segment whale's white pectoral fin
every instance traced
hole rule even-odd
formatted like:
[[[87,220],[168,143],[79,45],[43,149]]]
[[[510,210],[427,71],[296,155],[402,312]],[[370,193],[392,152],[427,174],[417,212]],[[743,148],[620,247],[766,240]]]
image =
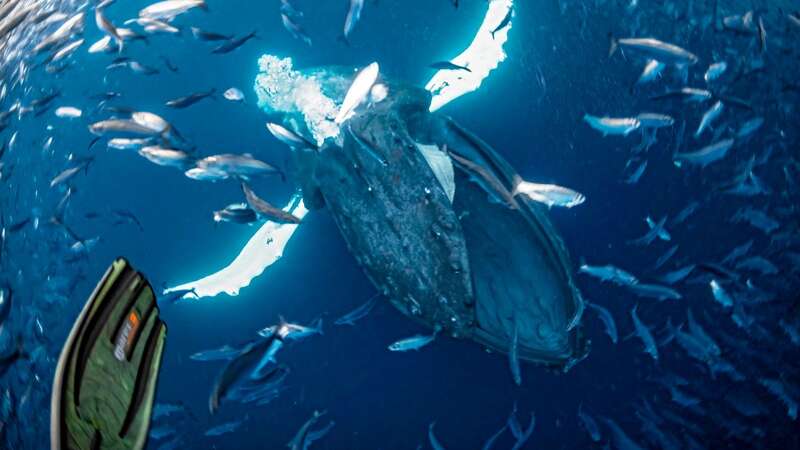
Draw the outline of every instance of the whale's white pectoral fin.
[[[464,94],[478,89],[483,81],[506,57],[503,46],[508,39],[508,33],[513,21],[497,30],[513,7],[513,0],[493,0],[488,2],[488,7],[485,17],[472,42],[468,48],[450,61],[456,65],[469,68],[469,71],[463,70],[439,70],[426,85],[426,89],[434,94],[429,108],[432,113],[448,103]]]
[[[263,224],[249,240],[236,258],[227,266],[217,272],[197,280],[167,289],[165,294],[173,291],[194,289],[198,298],[207,297],[213,297],[223,292],[231,296],[237,296],[241,288],[249,285],[252,280],[262,274],[265,269],[281,258],[285,247],[299,225],[293,224],[279,224],[267,221]],[[283,211],[291,212],[297,217],[301,219],[309,212],[304,205],[300,195],[296,193]],[[194,299],[194,295],[188,294],[183,298]]]

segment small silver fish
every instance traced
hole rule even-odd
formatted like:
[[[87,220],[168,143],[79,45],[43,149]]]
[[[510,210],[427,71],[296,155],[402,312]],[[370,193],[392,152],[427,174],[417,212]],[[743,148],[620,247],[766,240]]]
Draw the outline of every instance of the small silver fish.
[[[668,115],[655,113],[640,113],[636,118],[640,123],[642,129],[655,129],[667,127],[671,127],[675,122],[674,118]]]
[[[726,62],[722,61],[710,65],[704,75],[704,80],[708,83],[716,80],[726,72],[728,66]]]
[[[663,70],[666,66],[665,64],[657,60],[651,59],[647,63],[642,73],[638,79],[636,84],[645,84],[653,81],[660,77]]]
[[[165,20],[169,22],[177,16],[186,12],[194,8],[198,8],[208,10],[205,0],[168,0],[155,3],[139,11],[139,17],[145,18]]]
[[[399,340],[389,345],[388,348],[391,351],[403,352],[411,350],[418,350],[434,341],[439,332],[439,328],[437,328],[432,335],[417,335],[407,338]]]
[[[334,121],[338,126],[351,117],[355,110],[365,99],[378,78],[379,72],[379,66],[377,62],[373,62],[359,72],[354,79],[345,96],[339,111]]]
[[[552,184],[541,184],[529,182],[519,179],[516,184],[512,192],[512,196],[522,195],[536,202],[544,204],[550,208],[556,206],[567,208],[571,208],[584,203],[586,199],[584,195],[576,191],[560,186]]]
[[[98,28],[116,41],[118,52],[122,52],[124,45],[124,41],[117,29],[105,16],[103,12],[104,8],[103,6],[97,6],[95,9],[95,21]]]
[[[242,91],[235,87],[231,87],[224,92],[223,95],[224,98],[230,101],[236,102],[240,102],[244,100],[244,95]]]
[[[710,128],[713,122],[720,116],[724,109],[724,105],[721,101],[717,101],[705,112],[697,129],[694,135],[695,138],[699,138],[705,130]]]
[[[243,203],[238,204],[232,204],[227,206],[221,210],[214,211],[213,216],[213,220],[216,222],[228,222],[240,224],[250,224],[258,220],[256,212],[247,205]]]
[[[55,109],[55,115],[60,118],[80,118],[82,115],[82,111],[77,108],[69,106],[63,106]]]
[[[631,311],[631,316],[635,326],[636,335],[640,338],[645,348],[645,352],[649,354],[656,362],[659,358],[657,345],[650,330],[639,318],[637,314],[638,305],[635,305]]]
[[[626,136],[637,129],[642,125],[637,118],[622,118],[600,117],[585,114],[584,119],[591,127],[600,132],[605,136],[610,135],[621,135]]]
[[[651,38],[632,38],[612,39],[609,56],[613,55],[618,47],[624,50],[637,52],[653,59],[667,63],[678,65],[692,65],[698,62],[699,58],[692,53],[676,45],[668,43]]]
[[[190,158],[187,153],[179,150],[165,148],[157,146],[148,146],[139,150],[139,154],[157,165],[173,167],[184,169],[183,168],[190,164]]]
[[[709,283],[709,285],[712,291],[712,294],[717,303],[721,305],[726,308],[731,308],[734,304],[733,300],[730,296],[719,283],[716,279],[712,279]]]
[[[684,162],[694,165],[698,165],[703,168],[712,163],[722,159],[726,156],[727,152],[731,149],[734,143],[734,139],[726,139],[707,146],[695,152],[685,153],[674,153],[673,160],[675,165],[681,167]]]
[[[89,129],[91,133],[99,136],[103,136],[107,133],[124,133],[149,136],[158,134],[151,129],[132,120],[114,119],[110,119],[97,122],[90,125]]]
[[[216,170],[227,173],[229,175],[254,176],[261,176],[265,175],[278,174],[279,172],[276,168],[266,163],[256,159],[251,154],[219,154],[206,157],[197,162],[197,168]]]
[[[273,136],[291,148],[308,148],[313,149],[317,147],[316,145],[300,135],[276,123],[269,122],[265,126]]]
[[[344,39],[347,40],[354,29],[356,25],[360,19],[362,10],[364,5],[364,0],[350,0],[350,3],[344,26],[343,35]]]

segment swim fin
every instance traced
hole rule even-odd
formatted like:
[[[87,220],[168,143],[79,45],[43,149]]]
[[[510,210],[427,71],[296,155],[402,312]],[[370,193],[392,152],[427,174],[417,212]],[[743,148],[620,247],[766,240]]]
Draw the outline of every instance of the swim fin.
[[[55,374],[51,404],[51,450],[143,449],[146,444],[155,392],[166,335],[166,326],[160,319],[155,295],[147,280],[122,258],[114,261],[82,310],[64,345]]]

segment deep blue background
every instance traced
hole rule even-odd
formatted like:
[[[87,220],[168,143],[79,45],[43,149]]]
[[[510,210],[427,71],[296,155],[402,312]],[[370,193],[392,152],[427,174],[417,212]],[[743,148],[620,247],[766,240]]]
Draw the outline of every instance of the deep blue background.
[[[424,331],[384,302],[354,328],[331,326],[334,319],[372,297],[374,290],[347,251],[327,211],[310,213],[278,262],[239,295],[161,307],[169,331],[157,401],[183,401],[199,420],[177,425],[187,448],[282,448],[314,410],[327,410],[337,426],[314,448],[414,448],[425,441],[428,423],[435,420],[438,438],[449,448],[477,448],[501,426],[516,401],[523,423],[533,410],[538,420],[529,448],[587,448],[588,436],[577,425],[578,404],[594,414],[613,417],[636,437],[633,403],[641,398],[669,400],[649,379],[667,366],[672,372],[690,369],[675,347],[663,349],[662,362],[653,365],[636,338],[611,344],[593,313],[587,312],[585,330],[593,345],[590,357],[565,375],[523,365],[523,387],[513,386],[506,357],[489,353],[472,343],[443,338],[421,351],[401,354],[386,351],[389,342]],[[499,150],[527,179],[566,185],[587,195],[587,203],[571,210],[552,210],[552,216],[576,264],[581,257],[595,264],[615,263],[648,280],[653,262],[674,242],[681,246],[667,269],[688,261],[714,260],[753,235],[763,248],[766,239],[726,220],[745,201],[727,197],[704,200],[712,185],[761,146],[736,148],[725,162],[702,172],[676,169],[671,162],[674,130],[660,131],[660,143],[650,150],[648,170],[636,186],[623,184],[622,170],[639,138],[602,137],[580,121],[584,114],[634,115],[654,106],[643,95],[628,92],[642,65],[636,61],[607,57],[607,33],[627,34],[637,26],[621,4],[599,2],[594,6],[519,1],[506,50],[509,56],[478,91],[457,100],[443,110]],[[162,70],[150,77],[123,72],[104,72],[114,55],[75,55],[73,68],[55,77],[34,72],[30,84],[34,91],[61,89],[57,104],[93,108],[89,95],[110,89],[124,94],[112,103],[157,113],[171,121],[204,154],[250,152],[267,162],[284,165],[289,151],[265,132],[265,114],[257,109],[252,88],[260,54],[291,56],[297,68],[334,64],[361,66],[377,59],[384,74],[423,85],[433,73],[428,63],[453,57],[467,45],[483,16],[485,2],[464,0],[457,11],[447,0],[368,1],[348,48],[338,41],[346,10],[345,1],[294,0],[314,43],[311,48],[292,38],[281,25],[277,1],[209,1],[210,12],[193,11],[175,22],[238,35],[256,29],[260,37],[230,55],[210,55],[212,46],[193,40],[187,30],[180,36],[151,36],[149,44],[131,42],[125,54]],[[98,159],[88,174],[78,180],[68,220],[81,235],[103,237],[83,271],[87,278],[49,325],[54,347],[64,338],[73,318],[110,261],[123,254],[157,286],[189,281],[228,264],[256,228],[212,223],[211,211],[242,199],[237,183],[198,183],[171,169],[155,166],[132,152],[96,148],[90,152]],[[258,330],[275,322],[279,314],[302,323],[323,315],[326,334],[289,347],[279,357],[292,368],[288,391],[268,406],[250,409],[227,403],[214,418],[207,414],[207,397],[221,364],[190,361],[193,352],[248,340]],[[20,140],[30,152],[30,177],[17,178],[19,218],[27,214],[27,204],[47,211],[60,197],[45,186],[66,165],[66,154],[83,155],[91,138],[84,125],[105,117],[102,113],[67,123],[50,115],[19,123]],[[672,21],[653,11],[647,31],[695,50],[704,63],[710,62],[716,38],[686,20]],[[645,233],[644,216],[674,215],[693,199],[705,201],[696,219],[673,231],[673,242],[639,248],[624,243]],[[707,286],[681,286],[685,299],[672,305],[640,300],[640,317],[658,330],[670,313],[683,322],[687,305],[715,312]],[[614,312],[622,338],[632,331],[629,312],[637,300],[631,294],[578,278],[584,295]],[[175,97],[215,87],[219,91],[238,86],[248,98],[245,104],[210,99],[184,110],[169,110],[162,103]],[[112,227],[107,219],[84,220],[86,211],[105,213],[112,207],[132,210],[144,224],[144,233],[129,225]],[[257,190],[274,204],[283,204],[291,193],[291,186],[267,179],[256,184]],[[237,433],[211,438],[202,436],[206,428],[247,415],[249,419]],[[115,23],[136,14],[143,2],[119,2],[106,10]],[[702,109],[668,109],[692,131]],[[54,154],[39,153],[44,136],[55,135]],[[22,267],[26,243],[11,242]],[[743,52],[751,42],[743,39],[724,43]],[[89,20],[86,34],[88,43],[101,36]],[[181,70],[172,74],[160,62],[164,55]],[[35,241],[50,230],[41,229],[25,238]],[[726,121],[747,117],[737,110]],[[56,126],[52,134],[44,130],[45,122]],[[703,62],[691,74],[698,81]],[[771,122],[766,126],[773,132],[782,125]],[[497,448],[511,444],[507,435]]]

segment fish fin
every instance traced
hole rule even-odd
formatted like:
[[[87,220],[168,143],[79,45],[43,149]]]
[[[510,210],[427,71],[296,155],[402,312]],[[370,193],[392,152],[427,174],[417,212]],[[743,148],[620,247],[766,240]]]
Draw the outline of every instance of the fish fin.
[[[511,196],[513,197],[517,195],[518,193],[518,188],[520,184],[524,181],[520,175],[515,173],[513,176],[512,181],[512,185]]]

